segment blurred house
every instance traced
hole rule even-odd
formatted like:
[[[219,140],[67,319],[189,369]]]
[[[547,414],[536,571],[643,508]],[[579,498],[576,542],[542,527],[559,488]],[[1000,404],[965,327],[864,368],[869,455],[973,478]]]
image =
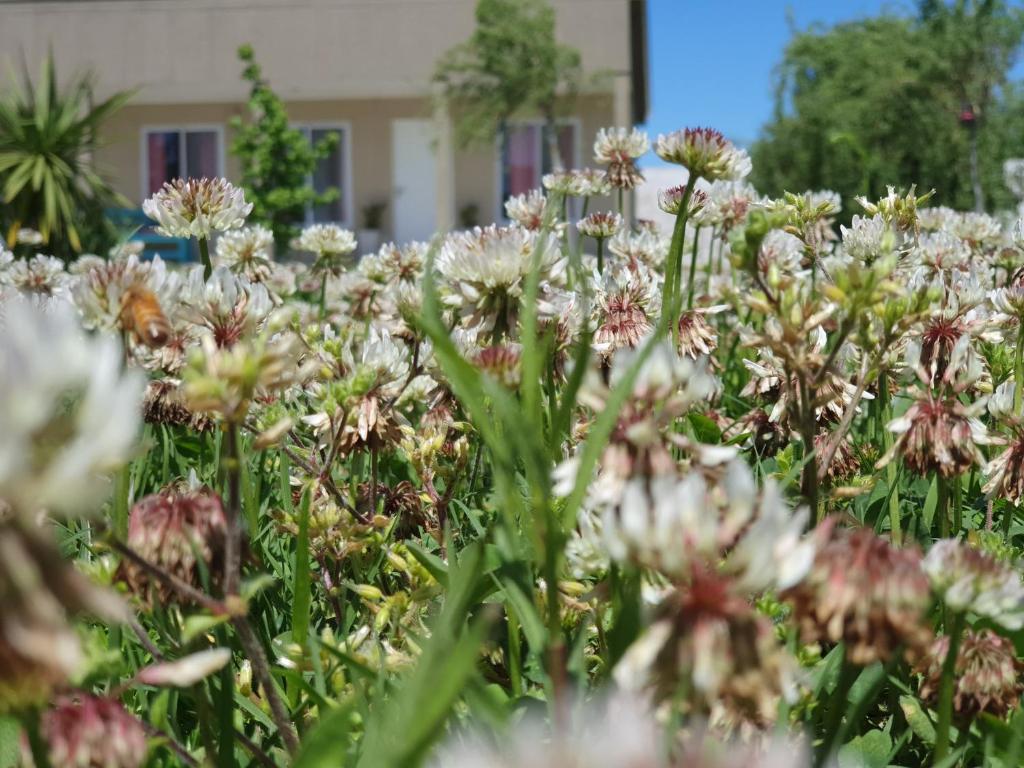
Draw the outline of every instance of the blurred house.
[[[538,186],[545,164],[539,121],[525,119],[513,125],[505,145],[464,150],[453,146],[450,116],[431,97],[431,78],[437,58],[473,32],[475,0],[43,0],[31,2],[0,0],[0,71],[17,73],[25,62],[33,73],[52,47],[59,74],[90,69],[96,73],[97,98],[122,89],[138,88],[134,101],[112,120],[96,164],[130,200],[141,201],[172,177],[239,174],[237,160],[229,154],[231,116],[244,115],[248,91],[235,50],[244,42],[252,45],[268,81],[286,102],[291,119],[315,139],[331,131],[340,135],[336,152],[322,163],[311,181],[319,188],[336,185],[342,192],[337,203],[309,209],[306,221],[333,221],[358,230],[365,207],[385,202],[384,235],[399,240],[419,238],[460,224],[460,213],[475,206],[481,224],[501,218],[502,199]],[[581,50],[584,72],[608,75],[580,97],[559,138],[567,163],[587,165],[594,133],[600,126],[642,123],[647,107],[645,0],[554,0],[560,40]]]

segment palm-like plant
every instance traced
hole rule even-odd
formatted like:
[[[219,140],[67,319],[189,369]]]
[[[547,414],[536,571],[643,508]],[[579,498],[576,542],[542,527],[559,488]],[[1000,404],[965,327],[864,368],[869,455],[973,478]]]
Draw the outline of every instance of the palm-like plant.
[[[54,252],[79,252],[82,247],[83,225],[94,228],[102,219],[103,207],[122,199],[93,167],[93,155],[99,144],[100,129],[103,123],[131,97],[132,92],[119,92],[98,104],[92,104],[92,76],[78,75],[62,91],[58,87],[52,53],[44,62],[40,78],[34,84],[26,72],[22,87],[15,86],[0,102],[0,198],[4,202],[8,240],[11,244],[18,229],[27,226],[37,229]]]

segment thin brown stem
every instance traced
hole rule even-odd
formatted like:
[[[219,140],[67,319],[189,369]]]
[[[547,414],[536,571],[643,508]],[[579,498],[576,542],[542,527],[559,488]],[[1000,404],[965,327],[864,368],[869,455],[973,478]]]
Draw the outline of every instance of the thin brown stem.
[[[850,428],[855,415],[868,384],[868,362],[866,359],[861,367],[858,385],[845,411],[839,424],[826,443],[825,449],[822,453],[821,460],[818,472],[819,479],[824,479],[839,447]]]
[[[299,747],[299,741],[290,717],[278,692],[270,670],[269,661],[246,616],[237,616],[232,621],[246,657],[252,665],[253,671],[269,704],[272,718],[289,753],[295,756]]]
[[[183,580],[147,560],[125,544],[114,539],[109,545],[117,552],[137,565],[166,586],[176,592],[182,597],[199,605],[213,613],[219,615],[226,613],[226,608],[223,603],[214,599],[199,591]]]

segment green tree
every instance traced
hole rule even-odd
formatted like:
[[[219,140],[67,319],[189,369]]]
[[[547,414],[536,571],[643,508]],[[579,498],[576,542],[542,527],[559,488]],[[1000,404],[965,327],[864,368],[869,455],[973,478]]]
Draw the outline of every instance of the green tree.
[[[250,117],[248,122],[236,117],[231,123],[236,132],[230,151],[241,160],[242,168],[241,183],[248,199],[253,205],[250,221],[264,224],[273,231],[277,252],[283,253],[297,232],[308,206],[325,204],[336,200],[339,193],[336,188],[328,188],[319,194],[309,183],[319,160],[330,155],[338,141],[337,135],[331,134],[313,144],[302,130],[290,126],[286,110],[280,98],[263,78],[261,69],[255,61],[252,46],[244,45],[239,48],[238,56],[245,65],[242,76],[251,86],[248,105]]]
[[[1024,149],[1024,135],[1010,132],[1007,125],[1019,122],[1020,101],[1003,84],[1024,30],[1019,12],[1007,8],[1004,2],[957,1],[952,7],[940,2],[926,3],[917,19],[887,15],[794,34],[777,72],[776,113],[753,148],[754,183],[765,192],[826,187],[840,192],[847,200],[858,194],[878,197],[892,183],[937,189],[936,202],[963,208],[977,207],[979,198],[987,209],[1007,204],[1011,198],[1002,181],[1002,161]],[[964,104],[971,104],[986,117],[968,130],[960,123]]]
[[[559,109],[570,104],[578,91],[581,75],[579,51],[556,42],[554,11],[545,0],[479,0],[476,9],[476,29],[468,40],[447,52],[438,63],[434,80],[441,85],[444,96],[455,108],[456,137],[461,145],[491,141],[495,135],[503,135],[508,120],[518,113],[538,113],[543,117],[545,140],[556,165],[561,165],[556,132]]]
[[[114,231],[104,216],[104,207],[126,204],[94,166],[94,159],[104,122],[131,98],[132,92],[120,92],[97,104],[93,104],[93,78],[87,74],[76,77],[63,89],[59,89],[53,58],[51,53],[44,62],[41,75],[35,84],[26,72],[21,87],[15,85],[0,103],[0,187],[3,204],[0,217],[8,242],[12,245],[17,230],[22,227],[35,228],[42,234],[48,250],[56,256],[70,257],[84,248],[101,252],[113,242]]]

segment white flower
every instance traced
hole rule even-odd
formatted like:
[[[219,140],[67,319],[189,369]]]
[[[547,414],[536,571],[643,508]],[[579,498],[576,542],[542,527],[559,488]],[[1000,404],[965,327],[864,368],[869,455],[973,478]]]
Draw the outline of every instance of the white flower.
[[[512,197],[504,203],[506,214],[510,220],[530,231],[535,231],[540,229],[543,223],[543,218],[546,200],[542,191],[537,188],[527,193]]]
[[[623,158],[637,159],[646,153],[650,147],[650,142],[646,132],[636,128],[630,129],[617,127],[599,129],[593,146],[595,162],[606,164],[621,162]]]
[[[44,241],[43,235],[38,231],[32,228],[22,227],[16,232],[16,242],[21,245],[36,246],[41,245]]]
[[[216,256],[219,263],[230,268],[232,272],[244,275],[253,281],[264,282],[269,278],[273,269],[273,252],[274,242],[273,233],[265,227],[257,225],[226,233],[217,239]]]
[[[255,332],[273,309],[273,303],[265,286],[259,283],[254,283],[244,276],[233,274],[226,266],[220,266],[215,269],[208,280],[204,280],[202,266],[197,265],[190,272],[181,297],[182,303],[187,310],[188,319],[209,332],[218,346],[229,347],[243,337]]]
[[[618,213],[608,212],[595,212],[577,222],[577,228],[580,234],[597,239],[606,239],[620,232],[623,226],[623,219]]]
[[[87,510],[101,498],[107,486],[102,474],[119,466],[127,459],[137,437],[144,380],[138,372],[122,372],[122,351],[115,336],[88,337],[81,329],[71,307],[64,303],[52,303],[45,311],[18,299],[6,303],[0,339],[0,497],[25,514],[43,508],[66,512]]]
[[[37,254],[28,259],[16,259],[7,264],[6,269],[0,270],[0,284],[5,284],[27,293],[49,296],[63,293],[69,282],[69,278],[60,259],[47,255]]]
[[[505,323],[505,329],[511,329],[517,313],[518,299],[522,292],[524,280],[530,269],[536,249],[541,249],[540,264],[542,281],[560,285],[564,278],[566,263],[550,238],[539,239],[536,234],[517,226],[503,227],[492,226],[449,235],[437,259],[437,271],[446,284],[448,303],[460,309],[471,325],[482,324],[491,329],[495,322]]]
[[[935,543],[925,556],[922,566],[930,580],[933,589],[951,609],[960,612],[969,611],[987,618],[1009,630],[1014,631],[1024,628],[1024,585],[1018,572],[1011,566],[1001,563],[988,554],[954,539],[944,539]]]
[[[697,128],[681,130],[658,136],[655,146],[656,153],[664,161],[685,166],[690,172],[693,179],[700,177],[712,181],[720,179],[736,181],[745,178],[751,172],[751,161],[745,150],[737,148],[718,131],[708,128]]]
[[[843,243],[843,247],[847,255],[859,261],[870,263],[890,254],[895,244],[895,240],[890,233],[888,226],[881,216],[866,217],[854,215],[850,228],[840,226]]]
[[[169,273],[159,255],[151,261],[140,261],[137,256],[131,255],[126,258],[89,262],[91,266],[81,265],[85,270],[72,289],[72,298],[82,315],[85,328],[123,332],[131,329],[132,323],[128,306],[133,297],[137,298],[140,293],[151,294],[162,307],[171,307],[176,300],[180,284],[180,274]]]
[[[252,208],[252,204],[245,201],[243,191],[222,178],[208,179],[177,179],[164,185],[162,189],[142,203],[143,211],[158,224],[157,232],[170,237],[194,237],[198,239],[209,239],[214,231],[227,231],[241,227]]]
[[[356,250],[357,244],[354,234],[350,231],[334,224],[315,224],[304,229],[293,245],[298,250],[316,254],[319,258],[345,256],[350,254]]]

